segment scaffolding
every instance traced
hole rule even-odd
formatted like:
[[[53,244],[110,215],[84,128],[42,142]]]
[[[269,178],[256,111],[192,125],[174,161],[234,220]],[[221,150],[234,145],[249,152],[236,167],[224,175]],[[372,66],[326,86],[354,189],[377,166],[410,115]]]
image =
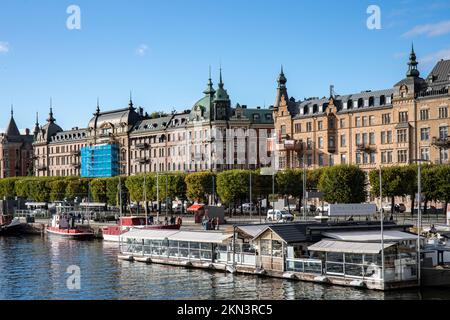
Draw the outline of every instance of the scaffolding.
[[[119,146],[116,144],[103,144],[99,145],[89,146],[81,148],[81,177],[92,178],[113,177],[119,175],[120,171],[119,156]]]

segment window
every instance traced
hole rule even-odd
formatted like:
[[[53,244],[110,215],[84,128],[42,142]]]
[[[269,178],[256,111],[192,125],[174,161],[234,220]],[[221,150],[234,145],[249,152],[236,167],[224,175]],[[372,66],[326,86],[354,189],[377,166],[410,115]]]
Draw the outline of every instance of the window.
[[[442,140],[447,140],[448,138],[448,126],[443,126],[439,128],[439,138]]]
[[[369,156],[368,158],[368,153],[364,152],[363,155],[363,163],[366,164],[368,163]]]
[[[363,136],[363,144],[366,145],[369,143],[368,135],[367,133],[363,133],[362,138]]]
[[[430,132],[430,128],[421,128],[421,141],[427,141],[429,140]]]
[[[345,120],[344,119],[340,119],[340,128],[345,128]]]
[[[318,140],[318,148],[321,149],[323,148],[323,137],[319,137]]]
[[[287,126],[283,125],[281,127],[281,135],[284,136],[286,135],[286,127]]]
[[[387,131],[387,142],[388,144],[392,143],[392,131],[388,130],[390,131]]]
[[[388,114],[383,114],[382,117],[382,123],[383,125],[390,124],[391,120],[391,115],[387,113]]]
[[[323,154],[319,154],[319,159],[318,157],[319,161],[319,166],[324,166],[324,159]]]
[[[371,145],[375,145],[375,132],[374,134],[373,132],[369,134],[369,144]]]
[[[439,118],[447,118],[448,116],[448,108],[446,107],[440,107],[439,110]]]
[[[355,120],[355,127],[360,127],[361,125],[361,118],[360,117],[356,117]]]
[[[310,155],[307,155],[307,164],[308,166],[312,166],[312,155],[308,154]]]
[[[380,105],[382,106],[386,104],[386,97],[383,95],[381,95],[380,98]]]
[[[309,122],[308,121],[307,126],[306,128],[307,132],[311,132],[312,130],[312,124],[313,123]]]
[[[367,116],[363,116],[362,119],[362,126],[365,127],[368,125],[368,118]]]
[[[356,153],[356,164],[360,164],[361,162],[361,155],[358,151],[358,153]]]
[[[420,110],[420,120],[428,120],[429,118],[429,109],[424,109]]]
[[[353,107],[353,102],[350,98],[347,103],[348,107],[348,109],[352,109]]]
[[[364,101],[361,97],[359,100],[358,98],[358,108],[360,108],[364,107]]]
[[[375,102],[374,104],[374,97],[370,97],[369,100],[369,107],[370,107],[374,106]]]
[[[425,160],[429,160],[429,148],[422,148],[421,147],[420,152],[421,159]]]
[[[330,129],[334,129],[335,125],[335,119],[333,117],[329,117],[328,120],[328,128]]]
[[[398,162],[401,163],[406,163],[408,160],[407,154],[407,150],[398,150]]]
[[[407,141],[407,130],[405,129],[401,129],[397,130],[397,142],[400,143],[406,143]]]
[[[346,147],[346,135],[341,135],[340,138],[340,143],[341,147]]]
[[[323,128],[323,121],[318,121],[318,130],[322,130]]]
[[[295,123],[295,133],[300,133],[301,131],[301,124],[297,123],[296,125]]]
[[[381,133],[381,144],[386,144],[386,133],[387,132],[383,131]]]
[[[361,143],[361,136],[358,132],[358,134],[356,134],[355,139],[356,145],[360,145]]]
[[[329,157],[329,163],[328,161],[329,166],[334,166],[334,159],[333,155],[330,154]]]
[[[373,126],[375,123],[375,116],[370,116],[369,119],[369,126]]]
[[[346,154],[341,154],[341,164],[346,164],[347,163],[347,159]]]
[[[443,163],[444,163],[448,162],[449,158],[449,154],[447,149],[441,149],[440,152],[440,162]]]
[[[312,149],[312,142],[311,138],[308,138],[307,141],[307,149],[310,150]]]
[[[405,112],[399,112],[399,122],[402,123],[408,122],[408,112],[404,111]]]
[[[376,153],[372,152],[370,154],[370,163],[373,164],[375,163],[375,154]]]

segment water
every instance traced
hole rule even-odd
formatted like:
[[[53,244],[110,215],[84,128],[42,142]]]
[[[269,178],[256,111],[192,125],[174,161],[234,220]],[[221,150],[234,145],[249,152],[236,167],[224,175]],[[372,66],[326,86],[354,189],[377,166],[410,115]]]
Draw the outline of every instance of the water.
[[[117,260],[118,245],[99,241],[80,241],[63,239],[56,237],[0,237],[0,299],[80,299],[84,300],[99,299],[150,299],[154,300],[183,299],[264,299],[343,299],[348,300],[377,299],[450,299],[450,289],[404,290],[387,293],[349,288],[253,276],[235,275],[222,272],[215,272],[160,265],[149,265]],[[69,290],[66,283],[70,274],[65,272],[70,265],[79,265],[81,272],[81,290]]]

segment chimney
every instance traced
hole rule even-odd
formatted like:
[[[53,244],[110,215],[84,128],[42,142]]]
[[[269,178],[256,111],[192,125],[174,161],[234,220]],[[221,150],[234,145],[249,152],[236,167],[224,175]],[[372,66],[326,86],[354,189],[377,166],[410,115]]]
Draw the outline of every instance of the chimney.
[[[30,129],[26,128],[25,131],[25,133],[27,136],[30,135]]]

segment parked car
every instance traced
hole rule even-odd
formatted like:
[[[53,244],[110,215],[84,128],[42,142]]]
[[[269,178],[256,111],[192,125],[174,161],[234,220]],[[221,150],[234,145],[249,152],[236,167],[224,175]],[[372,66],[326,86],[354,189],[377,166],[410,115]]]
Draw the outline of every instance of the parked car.
[[[406,211],[406,206],[402,203],[398,204],[394,204],[394,213],[402,213]],[[388,213],[390,213],[392,208],[392,205],[390,204],[386,204],[382,206],[382,211]]]
[[[287,211],[283,210],[277,210],[270,209],[267,213],[267,219],[268,221],[285,222],[293,221],[294,220],[294,216]]]

